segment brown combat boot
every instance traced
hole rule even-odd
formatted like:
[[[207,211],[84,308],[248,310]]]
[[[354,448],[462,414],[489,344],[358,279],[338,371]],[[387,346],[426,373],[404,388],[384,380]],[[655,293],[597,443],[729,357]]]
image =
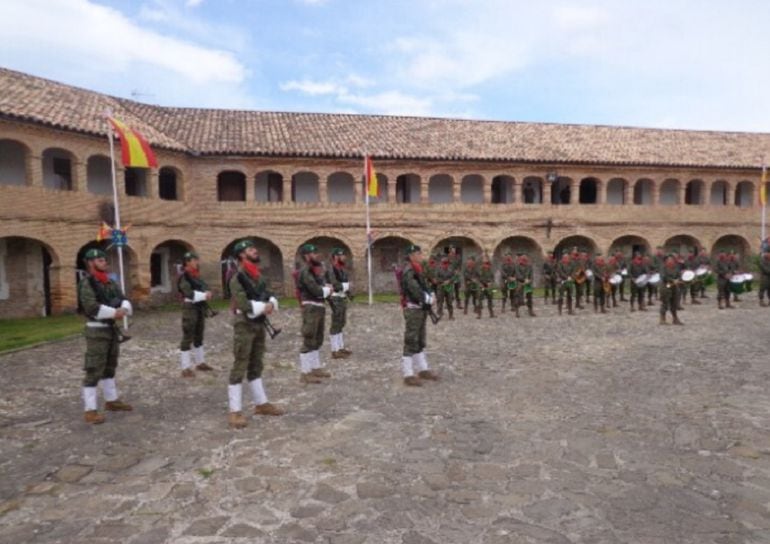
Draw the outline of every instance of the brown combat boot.
[[[667,323],[665,315],[661,315],[660,318],[659,324],[662,325],[666,325],[669,323]]]
[[[195,372],[190,368],[185,368],[187,369],[183,369],[181,373],[181,377],[186,378],[194,378],[195,376]]]
[[[337,350],[347,356],[349,356],[353,354],[353,352],[352,351],[344,347]]]
[[[418,373],[418,378],[422,380],[439,381],[440,379],[439,375],[434,372],[430,370],[423,370]]]
[[[346,358],[347,356],[339,350],[337,351],[333,351],[331,354],[332,359],[339,359]]]
[[[241,412],[229,412],[228,417],[228,426],[233,429],[239,429],[247,427],[247,421]]]
[[[254,415],[273,416],[279,416],[284,415],[285,411],[281,408],[268,402],[255,406],[254,411]]]
[[[101,424],[105,422],[105,417],[95,410],[89,410],[84,412],[84,419],[86,423],[91,424]]]
[[[530,305],[528,308],[528,313],[530,317],[536,317],[536,315],[532,307]]]
[[[404,378],[404,385],[409,386],[421,387],[422,385],[421,379],[415,376],[409,376]]]
[[[315,368],[317,369],[312,369],[310,373],[311,375],[320,378],[330,378],[332,374],[328,371],[321,368]]]
[[[201,363],[196,365],[196,370],[205,372],[214,371],[213,367],[212,367],[205,363]]]
[[[683,324],[678,318],[678,316],[674,315],[673,318],[673,322],[672,320],[673,325],[677,325],[682,326]]]
[[[109,411],[132,411],[133,407],[119,399],[113,401],[109,401],[105,402],[105,409]]]
[[[311,373],[302,373],[300,376],[300,382],[304,384],[319,384],[324,383],[320,377],[316,376]]]

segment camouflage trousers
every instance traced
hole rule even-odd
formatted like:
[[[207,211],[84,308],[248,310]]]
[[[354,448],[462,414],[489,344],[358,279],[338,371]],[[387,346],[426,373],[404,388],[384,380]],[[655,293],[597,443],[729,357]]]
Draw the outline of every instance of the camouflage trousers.
[[[403,356],[411,356],[421,352],[426,348],[426,330],[427,312],[418,308],[404,308],[405,327]]]
[[[673,282],[668,284],[661,282],[659,286],[659,297],[661,305],[660,308],[660,315],[665,316],[667,311],[670,311],[675,318],[679,302],[679,289],[676,283]]]
[[[242,383],[244,376],[250,381],[260,378],[263,370],[263,362],[265,347],[266,332],[262,323],[248,321],[239,316],[235,322],[233,328],[234,332],[233,341],[234,362],[229,377],[229,384],[234,385]]]
[[[325,324],[325,307],[307,304],[302,306],[302,326],[301,331],[303,338],[303,344],[300,353],[306,353],[319,350],[323,343]]]
[[[84,366],[85,376],[83,382],[83,387],[97,387],[99,380],[114,378],[118,364],[119,346],[116,328],[111,326],[103,328],[86,327],[84,334],[86,341],[85,362]]]
[[[182,331],[183,335],[180,345],[180,351],[189,351],[191,347],[198,347],[203,344],[203,340],[205,325],[205,317],[203,309],[200,305],[185,303],[183,307],[182,316]]]
[[[341,333],[346,324],[347,300],[345,297],[336,297],[330,297],[331,317],[331,324],[329,333],[333,335]]]

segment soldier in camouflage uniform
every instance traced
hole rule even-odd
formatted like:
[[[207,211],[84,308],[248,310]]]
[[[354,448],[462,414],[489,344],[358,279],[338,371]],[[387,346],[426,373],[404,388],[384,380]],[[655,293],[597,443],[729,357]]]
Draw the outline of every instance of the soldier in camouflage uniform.
[[[769,300],[770,298],[770,248],[767,248],[762,254],[760,258],[759,265],[760,277],[758,298],[759,297],[760,306],[765,307],[769,305],[765,300],[766,294]]]
[[[177,289],[183,298],[182,325],[183,336],[180,345],[180,363],[182,377],[191,378],[195,377],[192,360],[194,356],[197,370],[202,371],[209,371],[214,370],[205,361],[203,344],[206,314],[208,310],[207,302],[213,297],[205,282],[200,276],[198,255],[193,252],[186,252],[183,257],[183,271],[177,282]]]
[[[552,304],[556,304],[556,291],[557,289],[555,271],[556,263],[553,251],[548,251],[543,266],[544,298],[544,299],[547,304],[549,301],[549,296],[550,294]]]
[[[603,256],[599,252],[594,257],[591,269],[593,273],[592,281],[594,289],[594,296],[593,300],[594,312],[606,313],[606,306],[607,302],[606,297],[608,293],[607,288],[611,271]]]
[[[698,254],[698,267],[705,267],[711,270],[711,258],[708,251],[706,251],[705,247],[700,246]],[[707,298],[706,292],[706,283],[704,279],[701,279],[699,283],[699,299]]]
[[[574,269],[569,253],[565,252],[561,257],[560,261],[556,264],[555,269],[556,279],[559,291],[558,306],[558,313],[562,316],[562,310],[565,297],[566,296],[568,315],[574,315],[573,306],[573,294],[574,281],[573,277]]]
[[[297,284],[302,312],[302,329],[303,343],[300,353],[301,382],[306,383],[317,384],[322,382],[321,378],[327,378],[332,375],[322,368],[319,351],[322,346],[325,326],[325,301],[332,293],[332,285],[326,282],[323,269],[316,246],[309,243],[303,245],[300,249],[300,254],[304,262],[297,279]]]
[[[455,273],[454,295],[455,299],[455,307],[458,309],[463,309],[460,298],[461,284],[462,260],[461,255],[457,252],[457,248],[452,244],[449,248],[449,257],[450,263]]]
[[[463,270],[463,278],[465,287],[464,292],[464,314],[467,315],[469,307],[469,300],[472,300],[473,306],[473,311],[478,314],[480,313],[479,304],[479,294],[480,288],[478,278],[479,274],[476,265],[475,257],[469,257],[465,267]]]
[[[332,313],[330,332],[330,341],[333,359],[349,357],[353,352],[345,348],[343,332],[346,322],[347,300],[350,295],[350,281],[347,269],[345,252],[340,248],[332,248],[331,253],[331,266],[326,272],[326,283],[332,285],[333,291],[328,300]]]
[[[117,283],[108,277],[108,266],[105,253],[98,249],[91,249],[86,252],[84,257],[87,273],[80,281],[78,287],[79,305],[88,320],[84,331],[86,346],[82,395],[84,406],[84,420],[90,424],[102,424],[106,419],[97,411],[97,386],[101,383],[106,411],[131,411],[133,407],[119,399],[115,381],[121,335],[117,323],[126,316],[132,316],[132,305],[124,295]]]
[[[510,298],[511,308],[513,309],[515,305],[515,289],[511,288],[510,284],[515,283],[515,265],[513,257],[510,253],[506,253],[504,257],[500,270],[501,282],[502,305],[501,313],[505,313],[506,303]]]
[[[228,396],[229,404],[228,423],[231,428],[243,428],[248,424],[242,412],[242,384],[244,377],[247,379],[254,404],[254,415],[279,416],[284,413],[283,409],[269,402],[263,386],[262,377],[266,332],[263,320],[278,309],[278,301],[268,290],[259,266],[259,253],[251,240],[246,239],[236,243],[232,253],[239,263],[237,273],[230,278],[228,284],[234,309],[233,330],[233,343],[234,363],[229,375],[228,386]]]
[[[515,275],[517,284],[516,291],[516,303],[515,305],[516,317],[519,317],[519,307],[525,303],[528,309],[529,316],[536,317],[533,308],[533,285],[534,281],[533,272],[533,268],[527,255],[523,253],[519,255],[519,259],[515,267]]]
[[[674,255],[669,255],[664,261],[659,271],[661,278],[659,286],[659,297],[661,305],[660,310],[660,325],[666,325],[666,314],[669,310],[672,314],[674,326],[683,324],[679,319],[677,314],[679,297],[678,288],[680,274],[678,264]]]
[[[689,289],[691,304],[698,305],[702,303],[698,299],[698,295],[702,287],[703,280],[696,275],[690,284]],[[699,260],[695,249],[692,249],[688,255],[685,262],[685,269],[695,272],[699,266]],[[685,297],[686,299],[686,292]]]
[[[480,284],[480,297],[478,309],[478,317],[480,320],[485,300],[487,303],[490,318],[494,318],[493,304],[494,284],[494,271],[489,257],[485,255],[479,270],[478,280]]]
[[[422,258],[420,246],[411,245],[406,248],[407,260],[402,270],[400,288],[404,307],[405,329],[402,362],[402,372],[404,379],[404,384],[408,386],[421,386],[424,380],[438,381],[439,376],[429,369],[425,352],[426,344],[426,331],[427,309],[434,302],[434,298],[424,277],[424,272],[421,265]],[[416,365],[417,375],[413,372]]]
[[[456,275],[452,267],[448,255],[442,256],[442,258],[435,272],[435,291],[437,298],[438,315],[443,316],[444,303],[446,304],[449,320],[453,320],[453,301],[454,287]]]
[[[717,294],[718,308],[721,309],[734,307],[731,304],[730,280],[732,276],[732,267],[729,261],[729,257],[723,252],[719,252],[714,267],[714,272],[716,276],[717,286]]]
[[[658,246],[650,261],[649,266],[652,273],[659,273],[663,266],[665,258],[663,247]],[[655,304],[652,298],[658,298],[659,286],[647,283],[647,299],[648,297],[647,305],[650,306]]]
[[[634,303],[637,303],[639,311],[647,311],[644,302],[646,285],[640,288],[636,282],[643,275],[648,275],[650,270],[648,265],[645,263],[644,258],[641,254],[637,252],[632,259],[629,267],[630,285],[631,294],[630,297],[630,311],[635,311]]]

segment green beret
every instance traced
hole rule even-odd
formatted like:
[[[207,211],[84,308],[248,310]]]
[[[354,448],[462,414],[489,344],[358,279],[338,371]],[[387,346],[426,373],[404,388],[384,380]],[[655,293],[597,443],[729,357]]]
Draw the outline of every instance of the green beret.
[[[405,251],[407,255],[410,255],[416,252],[420,252],[421,250],[420,246],[419,246],[415,244],[411,244],[409,245],[408,245]]]
[[[332,256],[345,255],[345,251],[341,248],[337,247],[333,248],[332,248],[331,252],[330,252]]]
[[[235,244],[233,251],[233,255],[236,257],[243,251],[249,247],[254,247],[254,242],[249,239],[243,239]]]
[[[304,243],[300,248],[300,254],[305,255],[306,255],[310,253],[316,253],[318,250],[317,246],[311,243]]]
[[[107,256],[105,252],[97,248],[93,248],[86,251],[84,255],[84,260],[90,260],[100,258],[106,258]]]
[[[183,262],[187,262],[194,259],[199,259],[199,257],[196,253],[192,251],[187,251],[183,256]]]

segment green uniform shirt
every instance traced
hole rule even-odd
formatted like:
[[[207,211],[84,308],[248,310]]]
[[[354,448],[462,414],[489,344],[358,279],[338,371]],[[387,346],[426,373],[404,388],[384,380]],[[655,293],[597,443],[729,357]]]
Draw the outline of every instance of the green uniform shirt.
[[[106,284],[101,284],[94,278],[87,274],[80,282],[78,286],[78,295],[80,305],[86,317],[92,320],[97,320],[96,317],[102,304],[114,308],[119,308],[122,301],[126,298],[123,294],[118,284],[110,279]],[[101,292],[101,301],[91,282],[97,285]],[[102,321],[113,321],[110,319],[106,319]]]

